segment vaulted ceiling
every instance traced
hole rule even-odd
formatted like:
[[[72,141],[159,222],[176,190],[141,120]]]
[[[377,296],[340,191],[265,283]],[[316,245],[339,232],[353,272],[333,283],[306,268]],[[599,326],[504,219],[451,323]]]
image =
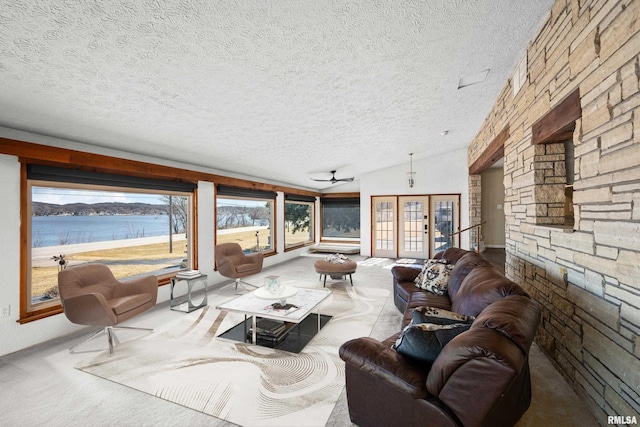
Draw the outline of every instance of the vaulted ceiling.
[[[336,177],[356,176],[407,162],[410,151],[418,159],[467,147],[552,6],[553,0],[389,0],[369,1],[307,0],[169,1],[145,0],[0,0],[0,126],[86,143],[92,145],[169,159],[311,189],[324,189],[332,184],[313,181],[309,178],[330,178],[328,171],[337,169]],[[460,80],[486,74],[486,80],[459,89]]]

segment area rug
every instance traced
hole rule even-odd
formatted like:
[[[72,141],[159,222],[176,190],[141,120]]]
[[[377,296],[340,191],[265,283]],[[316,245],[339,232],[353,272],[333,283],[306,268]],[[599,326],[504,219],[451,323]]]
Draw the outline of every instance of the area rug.
[[[217,338],[218,335],[244,319],[243,315],[216,310],[214,306],[231,297],[209,298],[209,306],[156,328],[152,334],[120,344],[111,356],[105,351],[79,363],[75,368],[233,423],[245,426],[321,426],[325,425],[345,384],[344,364],[338,355],[338,347],[349,339],[369,335],[389,294],[389,290],[346,286],[333,288],[333,294],[320,310],[322,314],[333,316],[331,320],[300,354],[296,354]],[[317,287],[316,283],[299,283],[295,286]]]

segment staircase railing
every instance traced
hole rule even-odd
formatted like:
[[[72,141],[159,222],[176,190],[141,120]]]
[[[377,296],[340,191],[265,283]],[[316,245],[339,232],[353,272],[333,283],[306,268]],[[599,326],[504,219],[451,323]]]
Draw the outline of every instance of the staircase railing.
[[[462,230],[460,230],[454,233],[449,234],[449,236],[453,236],[459,234],[460,234],[469,230],[480,227],[488,221],[483,221],[483,222],[473,225]],[[480,229],[479,229],[476,236],[477,238],[477,250],[478,254],[480,252],[480,248],[481,234]]]

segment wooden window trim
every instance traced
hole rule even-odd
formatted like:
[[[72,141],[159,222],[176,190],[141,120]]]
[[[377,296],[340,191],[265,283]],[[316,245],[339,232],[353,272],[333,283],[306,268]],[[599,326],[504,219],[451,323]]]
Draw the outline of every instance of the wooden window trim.
[[[306,204],[311,206],[311,215],[310,226],[312,227],[313,235],[313,240],[292,244],[287,247],[286,235],[284,239],[284,252],[286,252],[315,244],[316,234],[316,221],[315,221],[317,201],[305,201],[287,200],[285,196],[285,217],[286,215],[286,203],[299,203]]]
[[[346,244],[358,244],[361,242],[361,238],[353,238],[353,240],[342,240],[346,238],[335,238],[327,237],[323,236],[323,221],[322,214],[323,216],[322,201],[324,199],[353,199],[355,198],[360,199],[360,192],[344,192],[342,193],[328,193],[320,195],[319,206],[319,222],[320,226],[318,231],[320,234],[318,237],[318,241],[321,242],[337,244],[345,243]]]

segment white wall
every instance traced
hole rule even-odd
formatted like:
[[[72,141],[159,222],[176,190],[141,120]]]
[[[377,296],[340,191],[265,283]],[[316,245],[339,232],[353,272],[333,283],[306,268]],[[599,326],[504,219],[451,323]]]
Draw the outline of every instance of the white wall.
[[[407,174],[410,164],[385,169],[369,174],[360,177],[361,210],[361,255],[371,256],[371,210],[370,206],[371,196],[390,195],[434,194],[461,193],[461,214],[460,225],[462,229],[469,226],[469,200],[467,154],[466,148],[456,151],[428,158],[413,158],[413,169],[416,173],[414,188],[409,188],[407,184]],[[462,233],[460,247],[469,248],[469,238],[468,233]]]

